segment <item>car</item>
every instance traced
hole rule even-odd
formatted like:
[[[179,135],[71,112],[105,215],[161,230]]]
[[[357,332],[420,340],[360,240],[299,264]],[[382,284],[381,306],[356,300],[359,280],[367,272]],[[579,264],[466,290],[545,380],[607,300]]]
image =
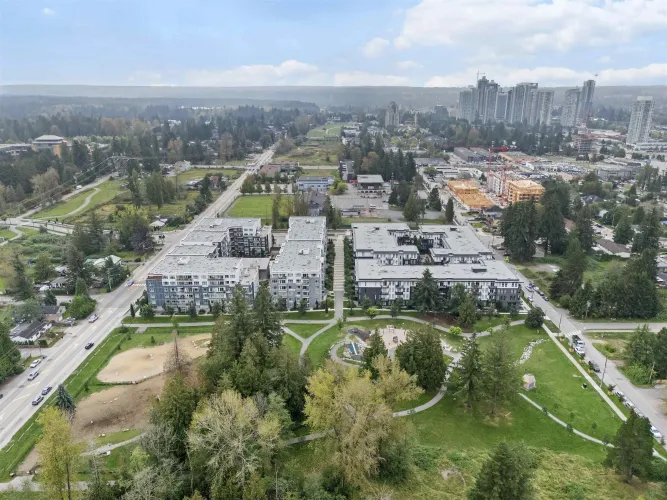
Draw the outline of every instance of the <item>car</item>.
[[[39,405],[43,400],[45,398],[41,395],[39,395],[34,399],[32,401],[32,405],[35,406]]]
[[[601,371],[599,366],[595,361],[591,360],[589,360],[589,366],[594,372],[598,373]]]
[[[574,351],[580,356],[584,356],[585,354],[585,347],[581,345],[577,345],[574,347]]]
[[[623,400],[625,397],[624,393],[618,389],[614,389],[613,394],[614,395],[620,399]]]
[[[72,326],[75,322],[75,318],[71,317],[70,317],[66,319],[65,324],[69,325],[67,326]]]
[[[542,296],[545,301],[548,302],[549,300],[548,295],[547,297],[544,293]]]
[[[93,323],[100,317],[96,314],[93,314],[89,319],[89,323]]]
[[[35,368],[41,363],[42,359],[43,358],[37,358],[30,364],[30,368]]]
[[[45,396],[52,390],[52,386],[46,386],[46,387],[42,389],[41,393],[44,397]]]
[[[624,399],[624,405],[631,410],[632,410],[636,407],[635,406],[630,400],[626,399],[625,401]]]
[[[661,434],[657,428],[651,425],[650,429],[651,431],[651,433],[655,439],[660,440],[662,439],[662,435]]]
[[[29,381],[31,381],[35,379],[39,375],[39,371],[37,371],[29,373],[28,378]]]
[[[2,399],[4,397],[2,393],[0,393],[0,399]]]
[[[126,282],[126,286],[128,287],[133,285],[134,283],[134,281],[133,280],[129,280]]]
[[[92,342],[90,342],[85,345],[85,350],[90,350],[94,345],[94,343]]]

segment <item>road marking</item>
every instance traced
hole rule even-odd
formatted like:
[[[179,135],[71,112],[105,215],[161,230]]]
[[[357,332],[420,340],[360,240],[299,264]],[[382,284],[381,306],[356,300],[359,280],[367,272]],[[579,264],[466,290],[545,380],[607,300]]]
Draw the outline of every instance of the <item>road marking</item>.
[[[35,386],[39,384],[39,382],[32,384],[27,386],[27,388],[29,388]]]

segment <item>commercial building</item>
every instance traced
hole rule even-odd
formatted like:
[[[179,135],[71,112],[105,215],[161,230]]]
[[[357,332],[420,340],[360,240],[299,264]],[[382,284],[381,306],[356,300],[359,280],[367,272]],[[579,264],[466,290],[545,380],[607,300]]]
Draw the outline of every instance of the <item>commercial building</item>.
[[[588,80],[583,83],[581,91],[577,122],[586,126],[588,119],[592,113],[592,107],[596,82],[593,80]]]
[[[466,162],[471,163],[478,163],[487,161],[486,155],[480,153],[464,147],[455,147],[454,150],[454,155]]]
[[[616,165],[601,165],[595,170],[600,180],[605,181],[616,181],[629,180],[634,178],[636,173],[636,169],[630,166]]]
[[[507,183],[507,193],[508,202],[512,203],[531,200],[538,201],[541,197],[545,190],[543,186],[531,180],[524,179],[522,180],[509,180]]]
[[[297,188],[303,191],[313,190],[314,191],[326,191],[332,186],[334,182],[334,178],[330,176],[300,176],[296,182]]]
[[[192,246],[203,246],[208,248],[211,255],[218,257],[269,257],[272,241],[272,232],[270,226],[262,226],[260,218],[208,218],[203,220],[181,240],[181,245]]]
[[[375,191],[382,190],[384,183],[384,181],[381,175],[357,175],[357,183],[358,189],[368,191]]]
[[[32,145],[27,143],[15,143],[11,144],[0,144],[0,154],[4,154],[12,156],[18,156],[22,152],[28,151],[28,150],[32,149]]]
[[[33,140],[31,146],[33,150],[37,152],[45,150],[51,151],[54,155],[59,156],[62,154],[62,148],[66,141],[61,137],[53,135],[43,135]]]
[[[378,261],[370,259],[358,259],[355,263],[355,279],[358,299],[362,300],[367,296],[373,304],[379,302],[383,305],[389,305],[399,298],[406,304],[410,304],[413,299],[414,288],[422,277],[425,270],[429,270],[438,285],[440,295],[447,299],[455,285],[461,285],[476,294],[478,301],[485,305],[494,304],[503,307],[517,307],[520,302],[520,281],[507,267],[503,262],[491,260],[469,264],[394,266],[383,265]]]
[[[307,299],[309,309],[314,307],[326,297],[326,291],[324,285],[327,240],[326,219],[322,217],[291,217],[287,236],[278,255],[270,266],[270,291],[275,301],[284,300],[288,308],[298,305],[302,299]]]
[[[389,103],[389,104],[386,110],[385,119],[385,127],[398,127],[400,123],[398,105],[393,101]]]
[[[352,178],[355,174],[354,165],[354,160],[341,160],[339,163],[339,170],[341,174],[341,179],[346,182]]]
[[[581,92],[578,88],[566,90],[564,103],[561,116],[561,125],[564,127],[571,128],[576,126],[580,100]]]
[[[458,116],[460,119],[464,119],[471,123],[474,121],[475,113],[475,106],[476,96],[477,92],[475,88],[469,88],[464,90],[459,93],[458,112]]]
[[[181,312],[187,310],[193,305],[197,310],[201,309],[208,310],[213,303],[222,303],[230,300],[237,285],[241,286],[248,301],[252,303],[259,288],[260,272],[266,273],[268,259],[250,259],[230,257],[211,258],[207,255],[182,255],[190,251],[195,254],[197,250],[185,250],[177,246],[176,251],[165,256],[150,272],[146,279],[146,287],[149,301],[154,307],[162,309],[171,308]]]
[[[633,106],[629,124],[626,142],[628,144],[644,143],[648,141],[652,124],[652,117],[654,109],[654,101],[652,96],[638,96]]]

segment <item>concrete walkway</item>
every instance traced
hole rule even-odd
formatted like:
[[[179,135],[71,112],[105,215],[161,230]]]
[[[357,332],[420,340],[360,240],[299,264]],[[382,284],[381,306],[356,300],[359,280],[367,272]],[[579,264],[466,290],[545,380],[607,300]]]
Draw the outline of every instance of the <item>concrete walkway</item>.
[[[15,232],[15,236],[0,243],[0,246],[6,245],[8,243],[24,236],[24,234],[15,227],[13,226],[9,226],[9,230],[11,230],[14,234]]]
[[[334,296],[334,318],[339,318],[343,316],[344,304],[344,286],[345,282],[344,259],[344,238],[342,235],[338,235],[335,241],[335,246],[334,277],[333,288]]]
[[[88,456],[99,455],[113,450],[132,443],[137,442],[142,438],[143,434],[139,435],[124,441],[114,444],[104,445],[95,449],[82,453],[82,456]]]

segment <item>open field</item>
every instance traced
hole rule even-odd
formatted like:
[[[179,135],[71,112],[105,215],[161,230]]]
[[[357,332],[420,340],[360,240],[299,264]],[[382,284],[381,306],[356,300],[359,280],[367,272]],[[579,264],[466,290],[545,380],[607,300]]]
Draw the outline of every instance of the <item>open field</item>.
[[[284,327],[285,326],[295,333],[303,338],[307,338],[311,336],[325,326],[321,324],[307,324],[289,323],[285,323]]]
[[[334,124],[327,124],[313,128],[314,129],[309,130],[306,136],[309,139],[334,138],[339,138],[341,131],[344,126],[350,125],[350,123],[336,123]]]
[[[302,346],[301,342],[292,336],[288,334],[284,334],[282,340],[283,344],[290,348],[295,354],[299,355]]]
[[[8,240],[18,235],[9,229],[3,229],[1,230],[0,231],[0,238]]]
[[[632,332],[586,332],[586,334],[591,340],[595,347],[608,358],[614,360],[621,360],[623,357],[623,352],[628,342]]]
[[[62,217],[80,208],[84,203],[87,197],[92,193],[95,188],[82,191],[64,202],[55,205],[32,215],[31,218],[51,218]],[[87,206],[80,212],[76,214],[78,216],[92,208],[109,202],[122,192],[120,180],[109,180],[97,186],[98,191],[91,198]]]
[[[249,196],[240,196],[227,211],[226,215],[230,217],[260,217],[269,220],[272,216],[273,196],[267,195],[253,195]],[[292,200],[290,195],[282,195],[283,204],[288,203]],[[281,206],[281,215],[286,216],[288,213],[285,206]]]
[[[309,140],[304,144],[293,149],[288,153],[274,158],[274,162],[290,162],[297,161],[305,165],[338,165],[338,159],[337,153],[341,145],[340,141],[323,141]]]
[[[235,179],[239,177],[242,171],[241,169],[225,168],[193,168],[180,173],[176,176],[171,176],[167,179],[175,181],[177,177],[179,185],[184,185],[190,181],[203,179],[208,174],[213,175],[222,174],[231,179]]]

